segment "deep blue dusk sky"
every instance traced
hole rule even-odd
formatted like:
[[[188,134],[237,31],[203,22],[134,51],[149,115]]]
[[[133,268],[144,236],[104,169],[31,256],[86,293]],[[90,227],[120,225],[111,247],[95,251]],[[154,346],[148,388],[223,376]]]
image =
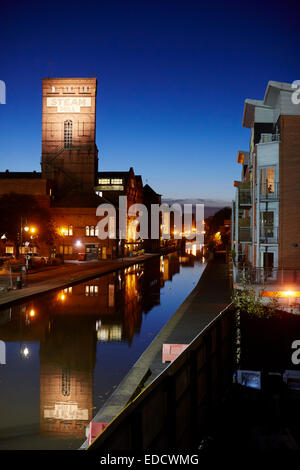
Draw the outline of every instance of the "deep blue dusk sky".
[[[299,6],[293,1],[212,2],[167,0],[113,1],[13,1],[1,3],[0,46],[1,50],[0,79],[7,83],[7,105],[0,105],[0,170],[23,171],[40,170],[41,140],[41,77],[94,76],[98,77],[97,118],[97,141],[100,159],[100,170],[126,170],[131,166],[157,191],[170,198],[202,198],[231,200],[233,193],[233,179],[239,179],[241,168],[236,162],[238,149],[248,149],[250,131],[241,127],[244,98],[262,98],[269,80],[290,82],[300,78],[299,48],[300,30]]]

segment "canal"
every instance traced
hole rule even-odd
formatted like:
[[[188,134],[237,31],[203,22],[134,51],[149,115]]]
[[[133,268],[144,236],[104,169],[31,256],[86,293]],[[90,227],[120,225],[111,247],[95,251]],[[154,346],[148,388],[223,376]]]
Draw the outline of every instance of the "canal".
[[[198,282],[205,267],[205,261],[194,247],[190,245],[185,254],[173,253],[147,261],[59,291],[49,293],[0,310],[0,340],[5,342],[6,352],[6,364],[0,364],[0,449],[77,449],[85,439],[85,428],[131,367]]]

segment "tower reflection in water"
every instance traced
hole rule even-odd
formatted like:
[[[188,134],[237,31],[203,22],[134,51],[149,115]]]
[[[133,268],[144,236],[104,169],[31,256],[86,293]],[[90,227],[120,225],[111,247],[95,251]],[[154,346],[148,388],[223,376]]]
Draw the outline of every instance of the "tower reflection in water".
[[[6,311],[6,318],[2,311],[0,330],[1,339],[20,343],[20,352],[31,342],[40,342],[40,432],[42,436],[73,439],[83,439],[85,435],[85,428],[93,416],[94,369],[96,364],[97,342],[117,342],[124,341],[131,345],[135,334],[140,332],[143,316],[155,306],[160,304],[160,290],[180,269],[180,264],[187,262],[186,256],[179,257],[176,253],[149,261],[146,265],[136,264],[127,268],[60,291],[44,295],[26,303],[13,306]],[[195,256],[187,255],[189,259]]]

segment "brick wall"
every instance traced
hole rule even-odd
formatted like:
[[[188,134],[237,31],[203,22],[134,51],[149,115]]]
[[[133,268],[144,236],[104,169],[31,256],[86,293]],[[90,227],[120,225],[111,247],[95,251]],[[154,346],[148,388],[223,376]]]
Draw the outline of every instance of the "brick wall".
[[[279,230],[279,267],[288,268],[300,269],[300,116],[280,116],[280,123],[281,140],[280,149],[279,174],[280,187]],[[297,247],[293,246],[295,244],[299,245]]]

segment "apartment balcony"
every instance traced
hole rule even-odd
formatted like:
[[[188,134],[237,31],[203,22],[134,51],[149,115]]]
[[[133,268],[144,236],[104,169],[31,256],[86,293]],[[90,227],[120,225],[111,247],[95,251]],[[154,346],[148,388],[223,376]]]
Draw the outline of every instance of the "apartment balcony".
[[[240,218],[239,221],[239,242],[244,243],[250,243],[252,240],[252,231],[250,221],[250,217],[246,217],[248,218]]]
[[[273,183],[265,182],[260,185],[259,200],[262,202],[268,202],[278,201],[279,199],[279,183]]]
[[[260,227],[260,233],[259,235],[260,243],[270,244],[274,243],[278,243],[278,227],[270,226],[264,226]]]
[[[239,206],[246,208],[247,207],[251,207],[252,203],[252,200],[250,186],[250,182],[246,182],[248,183],[239,183],[238,190],[238,194]]]
[[[260,138],[260,142],[258,143],[262,143],[279,142],[280,140],[280,135],[279,133],[275,134],[269,133],[262,133]]]

